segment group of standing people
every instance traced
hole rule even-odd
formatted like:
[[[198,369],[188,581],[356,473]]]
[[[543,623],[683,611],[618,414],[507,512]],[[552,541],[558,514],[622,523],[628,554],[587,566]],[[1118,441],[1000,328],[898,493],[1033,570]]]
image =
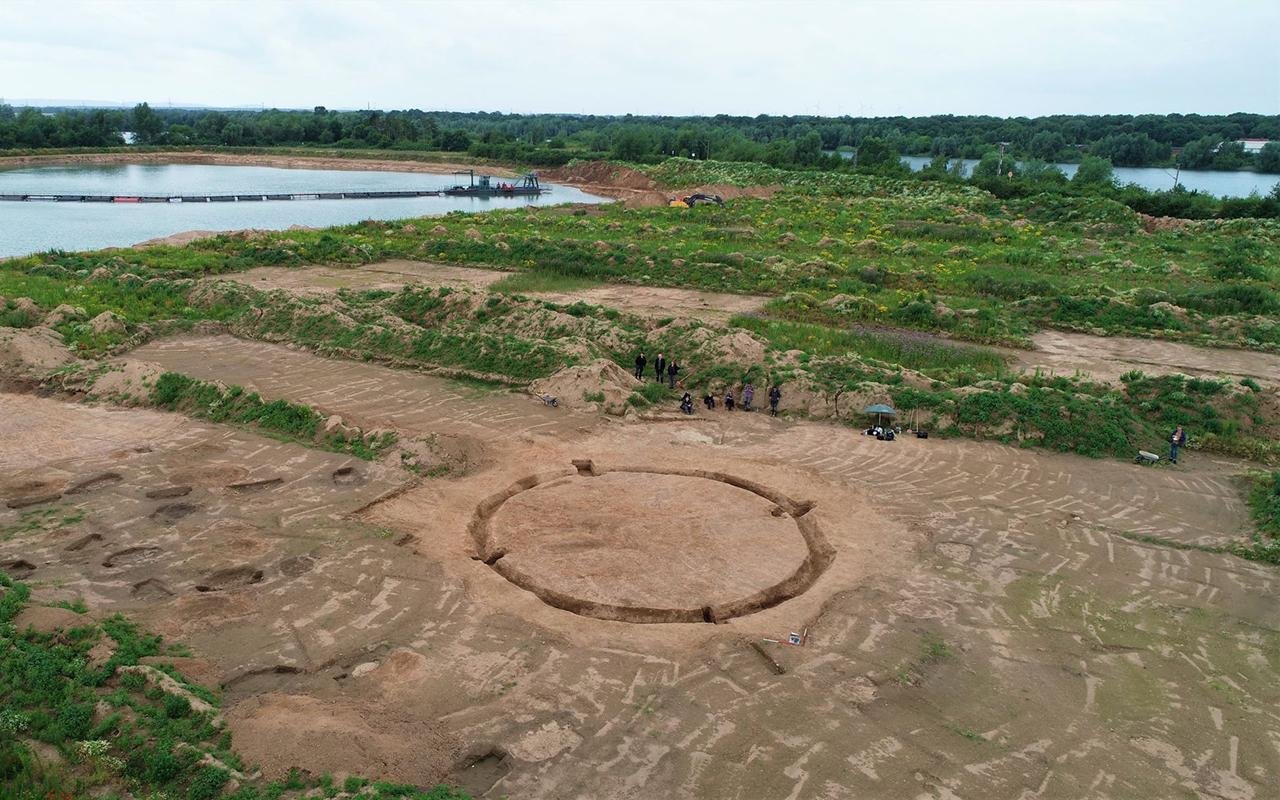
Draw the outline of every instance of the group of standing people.
[[[662,383],[665,378],[671,388],[675,390],[681,369],[680,364],[673,359],[668,360],[663,353],[658,353],[653,362],[653,375],[657,382]],[[748,382],[742,388],[740,402],[736,400],[732,388],[726,389],[723,399],[725,409],[732,411],[736,405],[743,411],[753,411],[755,386]],[[646,380],[646,367],[649,363],[647,356],[642,352],[636,356],[634,374],[636,380]],[[769,389],[768,396],[771,416],[777,416],[781,393],[780,387],[775,384]],[[681,398],[680,406],[683,413],[693,414],[693,398],[687,390]],[[703,396],[703,402],[708,410],[714,410],[716,406],[716,397],[709,392]]]
[[[679,364],[673,359],[667,360],[662,353],[658,353],[654,362],[654,372],[657,382],[662,383],[665,377],[669,382],[670,389],[676,388],[676,383],[680,370]],[[645,380],[645,369],[648,362],[644,353],[639,353],[636,358],[634,375],[637,380]]]

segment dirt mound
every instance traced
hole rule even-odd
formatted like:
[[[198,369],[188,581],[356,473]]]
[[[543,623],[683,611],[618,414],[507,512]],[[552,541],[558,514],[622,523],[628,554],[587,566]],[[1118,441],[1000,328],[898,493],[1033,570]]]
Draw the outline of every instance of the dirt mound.
[[[620,165],[605,161],[591,161],[558,168],[540,173],[541,177],[560,182],[613,186],[618,188],[648,190],[657,189],[657,183],[641,172]]]
[[[861,410],[875,403],[892,404],[892,390],[888,385],[872,382],[863,383],[854,391],[833,392],[816,384],[809,375],[802,374],[795,379],[787,382],[782,386],[782,396],[779,407],[782,411],[802,414],[814,419],[868,420]]]
[[[29,606],[20,613],[14,620],[15,627],[19,632],[31,628],[40,633],[53,633],[63,629],[81,627],[92,623],[92,619],[87,616],[62,608],[38,606]]]
[[[655,181],[642,173],[620,165],[602,161],[593,161],[559,168],[542,173],[543,178],[578,186],[586,190],[623,201],[628,207],[662,206],[667,202],[667,195],[659,189]]]
[[[547,394],[554,395],[562,405],[571,408],[599,408],[608,414],[623,415],[627,407],[627,400],[640,383],[628,372],[614,363],[605,359],[597,359],[588,364],[565,368],[530,385],[530,392],[536,396]]]
[[[75,359],[64,343],[61,335],[49,328],[38,327],[27,329],[0,328],[0,373],[14,377],[38,377]]]
[[[89,321],[90,328],[94,334],[102,334],[125,333],[127,329],[125,324],[121,318],[112,311],[104,311]]]
[[[718,337],[713,341],[713,345],[721,358],[725,361],[738,364],[755,364],[760,363],[764,360],[765,350],[765,343],[747,331],[741,330],[735,330],[734,332]]]
[[[154,363],[132,359],[126,359],[111,364],[106,372],[97,379],[89,391],[89,396],[97,398],[108,398],[118,403],[133,404],[145,404],[149,401],[151,390],[159,376],[165,372],[164,368]]]
[[[460,753],[458,746],[443,734],[412,718],[402,719],[388,709],[362,708],[341,702],[327,702],[310,696],[266,693],[236,705],[226,717],[238,749],[250,763],[260,764],[267,779],[283,778],[291,765],[317,773],[341,772],[376,775],[385,780],[433,786],[445,777]]]
[[[703,184],[694,187],[681,189],[678,194],[685,195],[699,193],[717,195],[726,200],[742,197],[768,199],[772,198],[782,187],[778,184],[759,186],[738,186],[726,184]]]
[[[133,249],[141,249],[158,246],[182,246],[198,240],[216,237],[227,231],[201,230],[191,230],[177,233],[167,236],[150,239],[134,244]]]
[[[1194,224],[1194,220],[1172,217],[1158,217],[1141,213],[1138,214],[1141,226],[1148,233],[1154,233],[1159,231],[1180,230]]]

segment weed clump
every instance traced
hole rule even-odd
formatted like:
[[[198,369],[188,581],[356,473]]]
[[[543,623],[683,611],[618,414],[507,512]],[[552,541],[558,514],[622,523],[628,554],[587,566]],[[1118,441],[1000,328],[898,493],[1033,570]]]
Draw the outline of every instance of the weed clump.
[[[157,407],[173,411],[179,411],[214,421],[251,426],[269,435],[306,444],[317,444],[323,448],[369,460],[377,458],[395,442],[395,435],[390,433],[371,440],[344,432],[325,432],[325,417],[311,407],[282,400],[265,401],[258,395],[238,386],[225,387],[196,379],[178,373],[166,372],[157,379],[151,393],[151,401]]]

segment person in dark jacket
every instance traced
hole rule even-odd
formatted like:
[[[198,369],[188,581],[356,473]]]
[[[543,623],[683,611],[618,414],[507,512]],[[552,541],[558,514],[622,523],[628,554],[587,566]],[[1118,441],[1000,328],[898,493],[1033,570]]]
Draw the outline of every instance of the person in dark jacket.
[[[716,406],[715,396],[709,392],[704,394],[703,403],[708,410],[714,410]]]
[[[644,371],[647,361],[645,354],[642,352],[635,358],[635,378],[638,380],[643,380],[644,376]]]
[[[662,353],[659,353],[654,361],[655,367],[656,380],[660,383],[664,381],[664,375],[666,368],[666,361]]]
[[[679,365],[676,361],[672,360],[667,367],[667,372],[669,379],[669,385],[671,389],[676,388],[676,382],[680,369]]]
[[[771,417],[772,416],[776,417],[781,396],[780,388],[775,384],[770,389],[768,394]]]
[[[1177,426],[1170,438],[1170,448],[1169,457],[1172,464],[1177,464],[1180,449],[1186,444],[1187,440],[1186,434],[1182,426]]]
[[[680,404],[681,411],[687,415],[691,415],[693,412],[693,400],[691,395],[687,390],[682,396]]]
[[[732,390],[731,388],[726,390],[724,397],[724,403],[725,409],[730,411],[734,410],[735,401]]]

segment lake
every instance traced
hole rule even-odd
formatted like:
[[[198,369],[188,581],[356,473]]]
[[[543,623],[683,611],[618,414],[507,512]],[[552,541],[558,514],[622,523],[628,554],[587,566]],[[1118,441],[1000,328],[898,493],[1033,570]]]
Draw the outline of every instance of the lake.
[[[397,219],[443,214],[453,211],[483,211],[529,205],[605,202],[609,200],[567,186],[555,185],[542,196],[482,198],[452,197],[205,203],[166,203],[0,202],[0,257],[29,254],[50,249],[82,250],[129,245],[190,230],[285,229],[293,225],[321,227],[353,223],[368,219]],[[443,174],[293,169],[244,166],[172,165],[97,165],[89,166],[45,166],[0,170],[0,194],[89,194],[122,196],[200,194],[303,194],[350,191],[429,190],[451,186],[468,178]]]
[[[1245,197],[1255,192],[1266,196],[1280,181],[1280,176],[1247,171],[1182,170],[1178,180],[1184,188],[1221,197]],[[1169,168],[1159,168],[1115,167],[1113,171],[1118,182],[1122,185],[1132,183],[1149,190],[1170,190],[1174,184],[1175,169]],[[915,171],[921,170],[931,162],[932,156],[903,156],[901,160]],[[1057,165],[1069,179],[1079,169],[1077,164],[1061,163]],[[974,159],[961,159],[966,177],[978,162]],[[852,154],[842,150],[841,155],[851,159]]]

